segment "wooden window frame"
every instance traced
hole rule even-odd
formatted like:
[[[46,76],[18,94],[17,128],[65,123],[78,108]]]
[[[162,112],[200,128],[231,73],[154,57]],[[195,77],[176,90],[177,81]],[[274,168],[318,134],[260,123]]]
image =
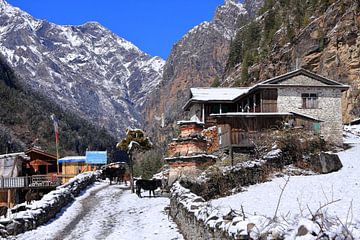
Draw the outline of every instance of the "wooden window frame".
[[[302,108],[305,109],[318,109],[319,107],[319,100],[318,93],[303,93],[301,94],[302,104]]]

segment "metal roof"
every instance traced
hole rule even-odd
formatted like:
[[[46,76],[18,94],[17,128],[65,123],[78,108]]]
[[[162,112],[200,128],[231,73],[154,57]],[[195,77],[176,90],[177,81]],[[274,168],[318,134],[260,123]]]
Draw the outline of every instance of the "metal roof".
[[[63,163],[76,162],[85,162],[86,160],[86,156],[67,156],[69,157],[65,157],[58,160],[59,163]]]

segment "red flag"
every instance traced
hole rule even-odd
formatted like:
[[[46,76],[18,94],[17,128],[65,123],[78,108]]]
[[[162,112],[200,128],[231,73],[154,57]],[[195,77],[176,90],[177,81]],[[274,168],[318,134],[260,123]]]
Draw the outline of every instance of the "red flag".
[[[58,143],[59,134],[58,127],[58,120],[57,120],[55,115],[53,114],[52,113],[51,117],[53,121],[55,133],[56,139],[56,143]]]

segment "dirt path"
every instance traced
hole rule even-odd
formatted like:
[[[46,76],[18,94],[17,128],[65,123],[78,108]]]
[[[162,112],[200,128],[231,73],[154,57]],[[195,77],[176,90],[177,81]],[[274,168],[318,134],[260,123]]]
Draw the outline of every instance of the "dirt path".
[[[83,195],[79,197],[51,222],[32,231],[16,236],[17,240],[74,240],[96,240],[100,239],[115,240],[138,240],[153,239],[160,240],[183,239],[177,228],[176,224],[170,221],[163,208],[169,204],[169,199],[165,197],[149,198],[139,198],[128,190],[124,190],[124,186],[116,185],[111,185],[101,182],[87,190]]]
[[[76,217],[61,231],[57,233],[54,239],[81,239],[85,236],[87,232],[97,233],[91,237],[95,239],[104,239],[113,232],[113,228],[117,223],[118,216],[121,216],[121,210],[116,208],[103,208],[102,205],[109,206],[116,206],[120,200],[120,197],[124,190],[118,185],[106,185],[106,186],[95,191],[91,192],[89,196],[81,200],[81,208]]]
[[[97,222],[101,225],[102,230],[99,234],[102,239],[109,235],[113,226],[111,223],[112,219],[111,215],[116,215],[121,213],[117,211],[115,211],[109,214],[106,219],[100,219],[96,216],[99,216],[98,212],[104,210],[98,207],[102,204],[109,204],[113,205],[118,201],[123,190],[118,187],[120,186],[112,185],[108,185],[104,187],[92,192],[85,198],[80,201],[81,205],[81,208],[76,217],[70,222],[67,225],[64,229],[57,233],[54,239],[78,239],[91,229],[89,228],[95,220]],[[104,196],[104,194],[107,195],[111,191],[111,196]],[[113,189],[110,191],[108,190]],[[97,238],[97,236],[94,237]]]

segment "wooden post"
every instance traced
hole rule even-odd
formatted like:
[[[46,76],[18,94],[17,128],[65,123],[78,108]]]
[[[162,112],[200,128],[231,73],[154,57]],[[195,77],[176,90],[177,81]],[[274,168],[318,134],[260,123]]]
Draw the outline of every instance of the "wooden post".
[[[57,161],[57,174],[59,174],[59,152],[58,145],[58,141],[56,138],[56,147]]]
[[[202,106],[202,122],[205,123],[205,107],[203,103]]]
[[[133,172],[133,163],[132,154],[130,151],[129,156],[129,162],[130,178],[130,185],[132,193],[136,192],[135,191],[134,187]]]
[[[11,199],[11,189],[8,189],[7,200],[7,207],[10,208],[11,206],[10,207]]]
[[[253,94],[253,112],[256,112],[256,94]]]

